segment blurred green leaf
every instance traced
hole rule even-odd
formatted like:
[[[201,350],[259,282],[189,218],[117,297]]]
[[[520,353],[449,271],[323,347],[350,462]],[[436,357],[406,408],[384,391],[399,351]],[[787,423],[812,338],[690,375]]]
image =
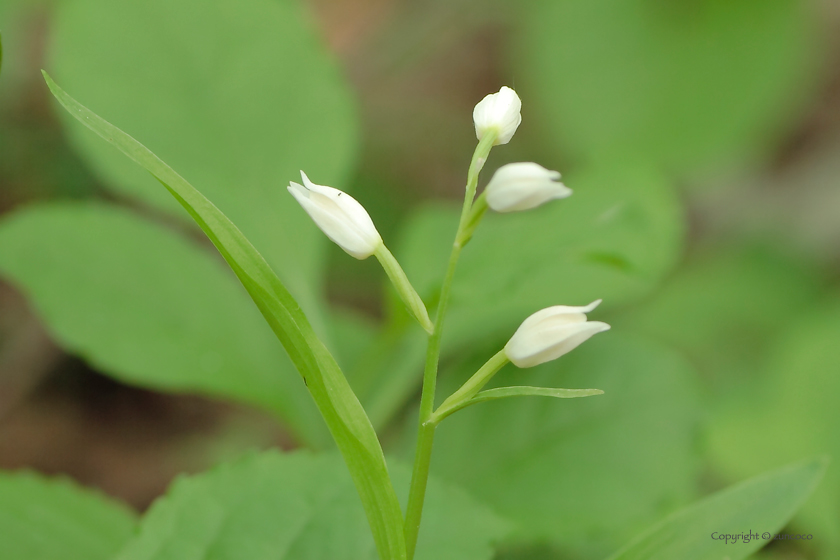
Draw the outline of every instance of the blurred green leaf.
[[[129,540],[136,527],[135,515],[128,508],[97,493],[79,487],[65,479],[49,479],[30,473],[0,473],[0,539],[4,558],[19,560],[111,560],[114,554]]]
[[[827,460],[813,460],[759,476],[715,494],[698,503],[678,512],[656,525],[613,556],[609,560],[718,560],[722,558],[729,560],[741,560],[772,541],[761,535],[775,535],[793,515],[818,484],[825,472]],[[757,535],[746,541],[729,542],[712,538],[715,533],[736,535],[745,533]]]
[[[377,334],[378,330],[376,322],[372,319],[348,308],[332,308],[329,315],[330,341],[335,348],[333,352],[342,368],[345,372],[353,371],[363,358],[361,354],[368,345],[372,343]],[[354,391],[359,396],[359,392],[353,383],[354,379],[350,378],[351,383],[354,387]]]
[[[197,476],[178,480],[163,499],[156,502],[143,520],[138,536],[117,556],[117,560],[162,560],[167,557],[188,560],[264,560],[362,560],[375,558],[375,550],[351,480],[338,457],[333,455],[315,456],[303,453],[288,455],[269,452],[248,457]],[[430,482],[426,521],[416,557],[420,560],[489,560],[493,554],[491,543],[505,533],[506,523],[459,490],[434,481]],[[407,488],[410,473],[406,467],[394,468],[397,481]]]
[[[817,80],[815,48],[818,35],[812,4],[798,0],[696,0],[677,2],[654,0],[539,0],[527,4],[518,31],[518,55],[513,58],[521,81],[520,94],[533,100],[541,131],[572,156],[585,161],[621,156],[662,163],[682,171],[704,165],[730,163],[773,147],[784,125],[788,125]]]
[[[622,304],[648,293],[674,264],[681,250],[683,229],[682,210],[669,184],[657,173],[639,167],[616,167],[572,175],[565,182],[576,191],[572,197],[529,212],[501,215],[489,213],[464,251],[452,290],[451,311],[446,324],[445,344],[450,348],[466,344],[494,332],[506,336],[510,335],[525,317],[542,308],[559,304],[578,305],[602,298],[606,307]],[[417,214],[407,227],[398,257],[422,296],[431,302],[439,284],[457,225],[457,211],[453,208],[427,208]]]
[[[52,333],[69,351],[84,357],[102,371],[124,381],[158,390],[198,392],[240,400],[270,410],[281,417],[306,441],[324,446],[327,435],[320,417],[291,363],[240,285],[221,260],[208,251],[169,230],[116,207],[89,203],[61,203],[30,207],[9,216],[0,225],[0,271],[25,291]]]
[[[545,386],[600,387],[605,395],[590,399],[507,399],[471,407],[441,423],[436,440],[431,472],[459,484],[519,524],[515,539],[551,543],[571,555],[604,556],[655,520],[692,498],[697,462],[694,442],[699,414],[697,387],[691,370],[678,355],[650,342],[623,337],[612,332],[598,336],[558,361],[525,370],[507,366],[492,381],[497,385],[527,382]],[[454,388],[484,361],[480,359],[458,368],[458,377],[445,379]],[[443,383],[440,395],[448,394]]]
[[[739,241],[728,239],[724,242],[705,246],[693,252],[687,261],[652,297],[607,319],[617,329],[627,328],[653,336],[686,352],[701,369],[718,394],[726,393],[741,385],[754,383],[759,377],[764,360],[777,332],[788,325],[789,319],[815,303],[824,289],[817,270],[798,255],[789,255],[776,244]]]
[[[379,440],[364,410],[333,357],[315,333],[307,317],[265,260],[230,220],[204,196],[147,148],[73,99],[44,73],[45,79],[52,93],[70,114],[153,175],[187,211],[215,246],[239,279],[284,347],[301,375],[349,469],[365,510],[381,558],[401,560],[406,554],[399,504],[390,481]]]
[[[356,156],[357,125],[349,91],[299,3],[293,0],[198,0],[123,2],[104,0],[76,0],[59,3],[53,19],[49,65],[57,79],[111,122],[118,122],[195,184],[240,227],[311,315],[317,309],[325,239],[284,188],[303,168],[317,182],[341,187]],[[83,128],[67,126],[68,137],[109,188],[188,218],[151,177]]]
[[[840,418],[837,413],[837,404],[840,399],[840,344],[840,300],[827,301],[795,318],[788,316],[789,326],[771,345],[762,379],[730,400],[726,409],[713,420],[708,435],[709,450],[717,468],[731,478],[749,476],[769,467],[816,454],[827,454],[833,458],[840,457]],[[825,558],[835,558],[840,551],[840,472],[833,466],[818,491],[805,505],[795,520],[795,526],[819,536],[812,544],[825,553]]]
[[[406,400],[415,393],[422,379],[422,366],[428,340],[428,336],[422,331],[415,329],[412,323],[400,321],[399,324],[388,324],[378,333],[377,337],[363,349],[359,362],[349,376],[374,425],[378,429],[386,427],[393,418],[406,404]],[[409,320],[407,313],[400,309],[404,319]]]

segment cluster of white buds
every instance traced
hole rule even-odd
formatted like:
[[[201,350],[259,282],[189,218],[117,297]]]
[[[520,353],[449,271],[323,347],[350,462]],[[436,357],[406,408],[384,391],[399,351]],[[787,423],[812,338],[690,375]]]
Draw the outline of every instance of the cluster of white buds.
[[[478,177],[493,146],[508,144],[521,123],[521,100],[513,89],[503,86],[498,93],[487,95],[474,107],[473,116],[478,144],[473,155],[467,177],[464,202],[445,277],[439,291],[438,314],[435,323],[431,322],[425,305],[395,258],[387,248],[365,209],[352,197],[334,188],[313,184],[302,171],[303,185],[292,182],[288,189],[326,235],[348,253],[358,259],[376,256],[409,312],[430,335],[420,408],[420,426],[417,455],[404,522],[406,549],[411,557],[416,542],[428,471],[434,427],[445,417],[473,403],[483,401],[479,392],[508,361],[520,368],[529,368],[558,358],[571,351],[597,333],[609,330],[609,324],[587,320],[586,315],[599,304],[598,300],[586,306],[553,306],[534,313],[523,322],[506,344],[435,410],[434,389],[441,342],[441,328],[457,259],[488,208],[501,213],[533,209],[551,200],[569,197],[573,192],[560,182],[560,173],[531,162],[511,163],[498,169],[482,194],[476,199]],[[533,387],[507,387],[502,396],[498,390],[485,391],[484,399],[518,395],[585,396],[603,393],[597,390],[541,390]]]
[[[572,350],[595,334],[608,330],[610,326],[604,322],[588,321],[585,314],[591,312],[602,300],[598,300],[586,306],[575,307],[571,306],[553,306],[534,313],[524,321],[505,346],[505,353],[510,361],[519,368],[529,368],[556,359]]]
[[[555,359],[569,352],[595,334],[610,329],[608,324],[596,321],[588,322],[585,314],[591,311],[599,304],[599,300],[583,307],[555,306],[538,311],[526,319],[505,346],[504,353],[513,364],[521,368],[532,367]],[[537,207],[551,200],[567,198],[573,191],[560,182],[561,174],[531,162],[509,163],[498,169],[485,189],[486,203],[493,210],[500,213],[527,210]],[[480,141],[489,130],[495,130],[497,137],[496,144],[505,144],[509,142],[521,122],[521,102],[517,94],[509,87],[502,87],[498,93],[487,95],[475,108],[473,114],[477,137]]]
[[[498,169],[485,189],[487,205],[496,212],[511,212],[532,209],[554,199],[566,198],[572,194],[572,190],[559,182],[560,172],[551,171],[533,162],[521,162],[508,164]],[[496,134],[495,144],[505,144],[510,141],[521,122],[521,102],[515,91],[507,87],[502,87],[498,93],[488,95],[476,105],[473,115],[477,138],[481,140],[490,130]]]
[[[432,325],[425,307],[396,261],[387,249],[366,210],[351,196],[337,189],[312,183],[302,171],[303,186],[292,181],[288,189],[324,233],[350,255],[358,259],[377,256],[409,309],[427,331],[432,332]],[[586,321],[586,314],[600,304],[599,300],[583,307],[555,306],[536,312],[524,321],[505,347],[505,355],[515,365],[521,368],[531,367],[557,358],[567,353],[595,334],[610,329],[606,323]],[[560,173],[531,162],[510,163],[498,169],[485,189],[486,205],[498,212],[510,212],[532,209],[554,199],[562,199],[571,195],[572,191],[560,182]],[[521,102],[515,91],[503,86],[498,93],[488,95],[476,105],[473,114],[477,138],[481,140],[491,130],[495,136],[494,145],[506,144],[510,141],[521,122]]]

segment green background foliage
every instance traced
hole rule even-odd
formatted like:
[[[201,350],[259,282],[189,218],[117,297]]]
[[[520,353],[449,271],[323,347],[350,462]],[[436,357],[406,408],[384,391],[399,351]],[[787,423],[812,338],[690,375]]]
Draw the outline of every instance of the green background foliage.
[[[165,498],[158,502],[145,518],[136,537],[115,557],[119,560],[150,560],[164,557],[236,559],[245,557],[255,559],[375,559],[376,554],[358,498],[344,464],[337,455],[313,456],[301,453],[286,455],[268,453],[260,456],[250,456],[196,477],[177,481]],[[507,529],[506,522],[462,492],[433,481],[429,489],[429,511],[433,537],[424,541],[417,553],[418,560],[454,560],[462,558],[489,559],[493,553],[491,544],[504,535]],[[401,466],[394,473],[395,479],[407,487],[410,470]]]
[[[131,537],[137,525],[136,515],[124,505],[63,479],[51,480],[43,479],[33,473],[22,472],[13,474],[3,473],[0,477],[0,492],[3,498],[0,508],[0,537],[4,545],[4,553],[10,558],[49,560],[64,558],[71,560],[109,560]]]
[[[693,1],[667,4],[653,0],[572,0],[564,2],[535,2],[524,14],[521,54],[528,83],[538,97],[548,129],[557,133],[551,137],[571,154],[585,161],[631,155],[682,171],[708,165],[709,160],[754,157],[769,148],[768,139],[791,115],[785,109],[798,102],[810,86],[813,75],[808,63],[814,51],[813,21],[806,4],[795,0],[723,0]]]
[[[22,286],[62,344],[116,377],[144,386],[167,391],[197,391],[234,398],[272,410],[304,433],[317,434],[322,422],[286,355],[235,278],[220,261],[204,247],[121,208],[101,204],[69,203],[32,207],[7,220],[0,231],[0,265],[11,280]]]

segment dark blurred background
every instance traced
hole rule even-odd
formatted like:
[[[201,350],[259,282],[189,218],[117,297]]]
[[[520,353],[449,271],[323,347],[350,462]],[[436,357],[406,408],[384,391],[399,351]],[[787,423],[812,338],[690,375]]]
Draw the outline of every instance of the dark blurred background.
[[[573,190],[575,173],[619,166],[657,170],[680,207],[671,266],[662,266],[653,287],[605,312],[615,330],[643,335],[673,348],[696,368],[701,404],[696,483],[702,493],[797,458],[840,451],[840,349],[840,301],[837,296],[840,255],[840,3],[834,0],[630,0],[531,0],[526,2],[463,0],[358,0],[350,2],[307,0],[302,7],[348,84],[359,115],[355,162],[325,178],[311,172],[312,179],[350,191],[368,208],[385,240],[399,238],[413,208],[437,199],[460,200],[467,163],[475,142],[470,113],[475,103],[504,84],[516,88],[523,100],[523,126],[512,143],[494,152],[489,170],[509,161],[532,160],[563,172]],[[196,472],[251,447],[297,447],[296,439],[268,413],[207,396],[161,392],[120,381],[59,341],[18,283],[0,280],[0,468],[63,473],[144,509],[179,472]],[[39,72],[67,54],[53,16],[65,1],[0,0],[0,25],[4,54],[0,83],[0,220],[40,202],[94,199],[137,207],[109,187],[69,135]],[[357,262],[332,246],[326,248],[324,292],[329,302],[374,325],[384,317],[381,274],[374,262]],[[840,543],[840,478],[835,465],[805,523],[826,542]],[[778,546],[768,552],[778,558],[829,558],[830,552]],[[70,63],[55,72],[72,73]]]

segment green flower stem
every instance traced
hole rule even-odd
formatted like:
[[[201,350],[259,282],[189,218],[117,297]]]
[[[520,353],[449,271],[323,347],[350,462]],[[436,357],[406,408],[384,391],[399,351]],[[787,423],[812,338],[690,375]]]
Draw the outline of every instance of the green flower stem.
[[[406,510],[406,515],[404,529],[407,556],[407,560],[413,560],[417,542],[423,507],[435,432],[435,425],[421,422],[419,431],[408,504]]]
[[[460,220],[458,232],[460,235],[467,224],[470,212],[475,196],[477,188],[478,177],[495,142],[498,136],[497,131],[488,131],[476,147],[470,166],[468,173],[468,178],[465,197]],[[459,236],[456,235],[456,244]]]
[[[424,330],[431,335],[434,331],[434,326],[430,319],[425,305],[408,279],[405,273],[396,259],[383,243],[377,249],[374,253],[391,281],[397,292],[411,314],[420,324]]]
[[[473,398],[501,368],[505,366],[509,361],[504,348],[492,357],[466,382],[458,390],[445,400],[435,413],[431,417],[428,422],[436,425],[444,418],[460,407],[467,401]]]
[[[486,190],[475,200],[470,211],[465,225],[463,229],[460,233],[456,243],[463,247],[468,243],[481,220],[488,209],[486,197]]]
[[[441,342],[442,327],[448,299],[449,290],[461,249],[456,244],[451,253],[438,307],[434,331],[429,340],[427,349],[420,409],[420,416],[416,452],[408,501],[404,529],[408,560],[412,560],[417,541],[430,465],[435,425],[427,423],[434,410],[434,397]]]
[[[451,286],[457,264],[462,248],[463,233],[467,225],[476,191],[479,174],[498,136],[495,131],[489,131],[478,144],[474,152],[469,169],[465,197],[458,229],[448,263],[446,273],[442,284],[434,326],[427,348],[420,408],[417,445],[405,520],[404,529],[408,560],[413,559],[417,541],[423,508],[436,424],[429,422],[434,412],[435,390],[444,320],[446,314]]]

